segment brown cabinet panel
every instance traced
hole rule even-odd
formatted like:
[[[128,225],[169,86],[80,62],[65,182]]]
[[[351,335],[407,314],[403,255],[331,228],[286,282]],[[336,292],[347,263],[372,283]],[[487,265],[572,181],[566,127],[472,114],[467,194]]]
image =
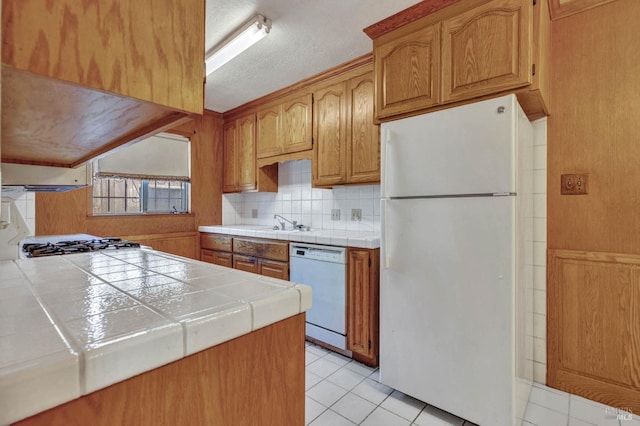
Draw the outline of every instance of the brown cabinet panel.
[[[532,22],[531,18],[532,2],[528,0],[494,0],[459,15],[442,21],[442,52],[443,102],[449,102],[471,98],[531,84],[531,50]]]
[[[263,158],[281,154],[282,152],[281,144],[279,143],[280,115],[280,105],[272,105],[259,110],[257,113],[257,131],[256,136],[257,158]]]
[[[373,73],[369,72],[318,90],[314,94],[314,132],[313,185],[319,187],[353,183],[375,183],[380,181],[380,150],[379,127],[374,124],[374,88]]]
[[[234,248],[234,253],[236,253],[268,259],[288,262],[289,258],[288,243],[280,241],[263,239],[243,238],[234,238],[233,246]]]
[[[563,250],[549,250],[548,290],[547,301],[548,308],[547,345],[548,372],[547,382],[550,386],[616,407],[625,407],[636,413],[640,410],[640,311],[636,306],[640,295],[640,256],[634,255]]]
[[[403,29],[399,30],[400,36],[389,41],[378,44],[374,40],[374,63],[376,79],[376,101],[378,108],[377,117],[386,117],[400,113],[429,107],[440,103],[440,23],[423,27],[418,31],[403,34]]]
[[[200,233],[200,245],[202,249],[208,249],[220,251],[232,252],[232,236],[228,235],[222,234]]]
[[[236,137],[236,124],[235,120],[224,124],[223,137],[223,156],[224,160],[223,167],[223,192],[233,192],[237,191],[238,185],[238,175],[237,166],[238,162],[237,158]]]
[[[233,268],[236,269],[254,273],[259,273],[259,261],[255,257],[249,256],[239,255],[237,254],[233,256]]]
[[[373,73],[370,72],[362,76],[354,78],[349,81],[349,111],[351,140],[347,147],[347,160],[346,183],[371,183],[380,181],[380,149],[379,126],[374,124],[374,86]]]
[[[379,275],[378,271],[379,257],[379,248],[375,250],[348,248],[347,277],[347,349],[352,350],[354,358],[370,365],[377,365],[378,359],[379,311]]]
[[[313,101],[312,94],[311,93],[286,101],[282,104],[281,121],[281,133],[282,153],[290,153],[308,150],[312,149],[312,105]]]
[[[266,260],[261,259],[259,263],[259,273],[262,275],[285,280],[289,280],[289,263],[285,262]]]
[[[346,153],[348,140],[347,125],[347,93],[345,81],[315,92],[314,111],[314,138],[315,142],[313,168],[313,186],[328,186],[343,183],[346,177]]]
[[[237,143],[238,151],[237,155],[238,167],[238,190],[245,190],[256,189],[256,155],[255,132],[255,126],[256,114],[251,114],[237,119]]]

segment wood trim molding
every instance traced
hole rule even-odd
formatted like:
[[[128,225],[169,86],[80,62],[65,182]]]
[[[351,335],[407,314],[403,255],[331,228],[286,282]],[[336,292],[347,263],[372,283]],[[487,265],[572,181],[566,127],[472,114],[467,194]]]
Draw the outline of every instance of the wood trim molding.
[[[239,116],[252,112],[259,107],[271,102],[278,100],[296,91],[300,91],[311,87],[311,86],[347,72],[373,63],[373,53],[371,52],[345,63],[341,64],[279,90],[251,101],[238,107],[228,111],[223,114],[225,121],[236,118]]]
[[[637,306],[637,301],[640,296],[640,255],[552,249],[548,250],[547,336],[547,384],[552,387],[615,407],[630,410],[636,413],[640,412],[640,330],[637,326],[640,322],[640,310]]]
[[[377,38],[385,34],[444,8],[461,0],[425,0],[384,19],[362,30],[372,39]]]
[[[549,0],[549,8],[552,21],[591,9],[598,6],[615,1],[613,0],[570,0]]]

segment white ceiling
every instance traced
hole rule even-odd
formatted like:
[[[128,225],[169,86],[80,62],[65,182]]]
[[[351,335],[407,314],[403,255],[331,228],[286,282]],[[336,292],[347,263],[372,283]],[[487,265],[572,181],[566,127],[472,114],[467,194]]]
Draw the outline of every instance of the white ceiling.
[[[206,0],[206,29],[205,46],[208,51],[249,19],[259,13],[272,20],[273,26],[269,35],[208,76],[205,88],[205,107],[221,113],[372,51],[372,42],[362,29],[419,2],[418,0]]]

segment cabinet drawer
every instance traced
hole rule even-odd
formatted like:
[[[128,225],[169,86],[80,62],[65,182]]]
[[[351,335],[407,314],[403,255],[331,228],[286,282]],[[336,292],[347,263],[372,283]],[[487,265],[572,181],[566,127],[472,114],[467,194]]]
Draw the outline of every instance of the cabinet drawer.
[[[259,261],[254,257],[250,256],[238,255],[233,255],[233,268],[236,269],[254,273],[259,273]]]
[[[288,247],[288,243],[286,242],[262,239],[242,238],[234,238],[233,251],[236,253],[251,256],[261,257],[262,258],[287,262],[289,258]]]
[[[284,262],[269,260],[260,260],[260,264],[259,271],[260,274],[266,276],[285,280],[289,280],[289,262]]]
[[[201,248],[204,249],[216,250],[226,252],[232,252],[232,237],[228,235],[218,234],[200,233],[200,240]]]
[[[233,253],[215,251],[207,249],[202,249],[200,258],[202,261],[222,266],[233,267]]]

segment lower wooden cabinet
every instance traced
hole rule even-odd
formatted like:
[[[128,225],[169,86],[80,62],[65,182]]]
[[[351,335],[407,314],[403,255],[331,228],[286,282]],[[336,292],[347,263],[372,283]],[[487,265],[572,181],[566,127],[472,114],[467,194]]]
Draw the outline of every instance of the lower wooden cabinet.
[[[205,233],[200,233],[200,245],[201,249],[200,254],[200,259],[206,262],[228,267],[233,267],[232,256],[232,249],[233,245],[232,237],[228,235]]]
[[[349,248],[347,255],[347,349],[352,351],[353,358],[371,366],[378,366],[379,344],[379,249],[371,249]]]

